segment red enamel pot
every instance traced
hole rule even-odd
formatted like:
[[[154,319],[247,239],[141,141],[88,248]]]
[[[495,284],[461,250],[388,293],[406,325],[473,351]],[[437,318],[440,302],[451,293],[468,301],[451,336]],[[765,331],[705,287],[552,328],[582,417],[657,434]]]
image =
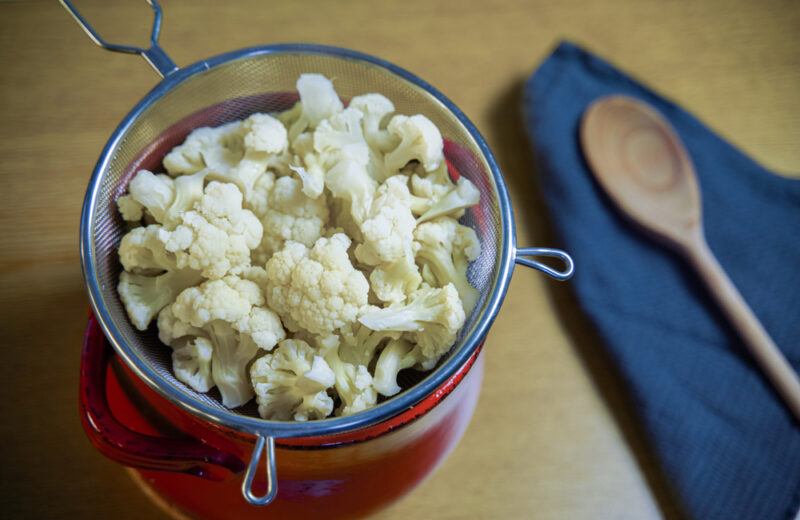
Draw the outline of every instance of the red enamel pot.
[[[483,371],[483,359],[478,348],[462,367],[424,400],[390,419],[362,429],[329,436],[301,437],[276,441],[274,456],[278,477],[277,496],[267,508],[252,505],[242,498],[242,474],[259,438],[213,424],[181,409],[152,389],[117,357],[93,315],[85,335],[81,362],[80,405],[82,423],[91,443],[104,455],[121,464],[135,469],[139,481],[156,501],[171,513],[196,518],[218,519],[315,518],[349,518],[363,516],[392,502],[409,491],[431,473],[455,446],[467,427],[477,402]],[[258,473],[253,484],[255,494],[264,494],[267,486],[265,475]]]

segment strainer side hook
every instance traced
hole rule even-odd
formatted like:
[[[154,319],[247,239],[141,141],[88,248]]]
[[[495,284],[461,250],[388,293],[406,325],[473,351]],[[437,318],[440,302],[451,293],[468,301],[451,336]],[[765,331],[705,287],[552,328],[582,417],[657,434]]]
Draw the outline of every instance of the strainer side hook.
[[[278,489],[276,470],[275,451],[275,442],[273,437],[260,434],[257,437],[256,443],[242,483],[242,492],[245,498],[251,505],[258,506],[268,505],[276,498]],[[263,496],[257,496],[253,491],[253,482],[262,457],[262,452],[264,453],[266,472],[267,491]]]
[[[572,277],[574,270],[574,262],[570,255],[562,250],[548,248],[532,247],[517,249],[514,261],[518,264],[526,266],[538,270],[559,281],[565,281]],[[562,270],[558,270],[539,261],[525,257],[549,257],[556,258],[565,264]]]
[[[59,0],[61,4],[87,34],[93,42],[102,48],[110,51],[131,54],[139,54],[151,65],[162,78],[177,71],[178,67],[158,44],[160,32],[162,14],[160,6],[156,0],[147,0],[154,12],[154,16],[150,39],[150,47],[146,49],[139,47],[112,43],[105,40],[80,13],[70,0]]]

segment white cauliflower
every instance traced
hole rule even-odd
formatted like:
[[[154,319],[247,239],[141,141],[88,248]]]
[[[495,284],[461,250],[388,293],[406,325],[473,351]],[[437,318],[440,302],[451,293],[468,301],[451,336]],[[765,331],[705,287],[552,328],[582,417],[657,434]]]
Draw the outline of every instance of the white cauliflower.
[[[377,186],[376,182],[368,173],[365,166],[353,160],[345,159],[340,161],[328,171],[324,183],[334,197],[346,202],[351,216],[355,223],[359,225],[368,217]]]
[[[144,206],[129,195],[123,195],[116,199],[117,206],[120,214],[125,221],[132,222],[139,222],[143,217]]]
[[[199,283],[202,279],[198,270],[179,268],[174,254],[166,250],[163,243],[158,237],[161,228],[157,225],[150,226],[135,228],[123,237],[119,250],[120,261],[124,270],[121,274],[117,289],[121,299],[132,322],[138,330],[146,330],[152,320],[162,308],[170,304],[181,291]]]
[[[426,171],[432,171],[438,168],[443,160],[443,140],[438,128],[426,117],[422,115],[405,116],[401,115],[394,115],[388,124],[388,132],[400,138],[400,144],[385,156],[385,168],[391,174],[396,173],[408,163],[413,160],[418,160]]]
[[[258,209],[264,206],[264,192],[258,185],[263,183],[263,177],[275,176],[266,170],[288,160],[288,156],[284,156],[288,147],[287,131],[281,122],[268,114],[256,113],[244,120],[239,128],[238,134],[234,135],[230,139],[238,139],[237,148],[243,152],[237,163],[230,165],[218,165],[207,169],[209,179],[235,184],[241,191],[247,208]]]
[[[375,266],[369,277],[371,288],[378,299],[384,302],[398,303],[404,301],[406,296],[418,288],[421,278],[413,258],[413,233],[416,223],[410,209],[410,196],[404,175],[396,175],[387,179],[378,189],[370,211],[370,215],[360,226],[362,244],[358,244],[354,251],[355,258],[364,265]]]
[[[295,159],[295,164],[288,165],[291,171],[297,174],[302,183],[302,190],[305,195],[312,199],[316,199],[323,193],[324,187],[324,183],[325,171],[319,159],[316,155],[310,153],[303,156],[302,162],[297,156]]]
[[[447,163],[443,162],[437,169],[424,176],[412,171],[410,172],[411,196],[412,213],[418,215],[417,224],[442,216],[449,216],[457,219],[463,216],[465,209],[478,204],[480,200],[480,192],[476,186],[462,175],[454,184],[449,174]]]
[[[347,252],[351,242],[345,234],[336,234],[329,238],[320,238],[311,249],[297,242],[287,242],[283,249],[274,254],[266,264],[267,280],[267,299],[269,306],[277,312],[290,330],[305,329],[314,334],[327,335],[349,323],[354,322],[362,308],[366,305],[369,287],[365,276],[353,267]]]
[[[298,112],[289,129],[288,136],[290,141],[294,141],[296,137],[309,128],[316,128],[319,123],[342,111],[343,107],[342,103],[335,91],[332,82],[327,78],[319,74],[301,74],[296,84],[300,99]]]
[[[260,152],[271,154],[279,154],[286,150],[288,146],[288,136],[287,131],[283,124],[277,119],[270,115],[262,113],[255,113],[243,121],[241,129],[243,136],[243,142],[245,151]]]
[[[187,339],[204,338],[212,345],[211,366],[211,379],[221,394],[223,403],[226,407],[233,408],[243,405],[253,397],[253,389],[248,378],[247,367],[261,350],[268,351],[285,338],[285,332],[277,315],[263,306],[265,302],[263,292],[256,283],[232,275],[218,280],[211,280],[183,291],[172,305],[161,311],[158,322],[160,340],[174,347],[173,364],[178,353],[186,344]],[[176,370],[176,377],[200,392],[198,379]]]
[[[384,263],[393,262],[408,255],[412,250],[413,233],[416,223],[410,208],[410,196],[405,177],[401,175],[396,175],[388,179],[377,189],[375,198],[372,203],[368,217],[361,224],[360,228],[364,241],[355,248],[355,256],[361,263],[374,266]]]
[[[241,136],[242,121],[235,121],[215,127],[202,127],[191,132],[183,143],[170,151],[163,160],[163,164],[167,172],[173,176],[196,173],[207,168],[217,171],[226,171],[238,164],[244,154]]]
[[[399,136],[391,133],[381,125],[382,121],[394,112],[395,108],[392,102],[387,98],[380,94],[371,93],[354,97],[350,101],[349,106],[362,112],[363,116],[362,123],[363,132],[367,142],[373,149],[384,153],[396,148],[400,141]]]
[[[140,170],[129,183],[129,195],[121,197],[117,200],[118,208],[126,220],[141,220],[143,208],[159,223],[168,229],[174,229],[180,222],[182,214],[191,208],[202,197],[205,175],[204,171],[174,179],[162,174],[156,175],[146,170]]]
[[[172,348],[173,374],[198,393],[218,388],[224,406],[235,409],[256,396],[261,418],[304,421],[360,412],[376,405],[379,393],[388,397],[400,391],[396,375],[404,368],[431,370],[454,342],[478,296],[466,277],[468,264],[481,253],[476,233],[455,221],[480,200],[480,192],[467,178],[451,179],[440,132],[425,115],[397,115],[393,102],[378,93],[353,96],[345,109],[330,80],[318,74],[302,74],[296,83],[300,99],[291,109],[275,115],[256,113],[241,121],[194,130],[162,160],[168,176],[139,170],[116,205],[126,222],[153,224],[135,229],[124,237],[118,251],[123,270],[117,289],[134,326],[144,331],[157,314],[159,339]]]
[[[403,332],[391,331],[374,331],[358,322],[356,322],[342,328],[338,349],[338,353],[341,359],[345,362],[357,365],[370,365],[376,353],[387,340],[399,338]]]
[[[361,126],[362,112],[354,108],[348,108],[329,119],[320,122],[315,131],[313,137],[314,150],[322,156],[326,166],[330,167],[344,157],[348,158],[365,165],[368,161],[368,145],[364,137]]]
[[[361,121],[364,116],[361,111],[353,107],[349,107],[343,111],[327,120],[320,123],[314,133],[313,142],[314,149],[318,154],[320,165],[329,170],[341,161],[350,161],[364,167],[367,174],[379,183],[386,177],[382,155],[368,145],[362,130]]]
[[[212,343],[204,337],[197,337],[190,339],[186,338],[182,341],[174,343],[172,356],[173,368],[177,379],[199,392],[207,392],[214,387],[211,368],[213,348]]]
[[[327,417],[333,411],[333,400],[325,391],[335,385],[335,374],[323,359],[305,341],[288,339],[281,342],[273,352],[256,360],[250,368],[250,374],[255,392],[260,416],[265,419],[306,421],[312,419],[321,419]]]
[[[321,196],[315,199],[310,198],[303,192],[301,182],[292,177],[282,177],[277,179],[269,193],[266,209],[261,220],[261,224],[263,228],[263,236],[260,243],[253,253],[253,259],[256,264],[262,265],[277,251],[283,248],[286,241],[294,241],[310,247],[322,236],[323,231],[329,220],[329,212],[325,196]]]
[[[415,345],[404,339],[398,339],[390,341],[381,352],[375,366],[373,385],[377,392],[385,396],[392,396],[400,392],[401,388],[397,383],[397,375],[401,370],[412,367],[422,361],[420,349],[415,348]]]
[[[410,332],[409,337],[418,345],[425,360],[436,362],[454,343],[458,332],[465,322],[465,315],[458,293],[452,284],[448,284],[441,288],[433,288],[424,284],[410,297],[408,304],[393,305],[383,309],[371,310],[359,316],[359,322],[372,330]]]
[[[453,188],[436,201],[423,213],[417,219],[418,224],[434,219],[441,216],[451,216],[458,219],[462,216],[465,209],[477,205],[480,200],[480,192],[471,181],[462,176],[458,180]]]
[[[365,410],[374,406],[377,401],[377,394],[372,383],[372,377],[367,367],[363,365],[356,365],[343,362],[336,351],[333,351],[325,358],[335,375],[335,387],[342,403],[336,415],[348,415]]]
[[[319,353],[324,356],[325,360],[335,375],[334,387],[340,399],[341,403],[336,411],[336,415],[348,415],[365,410],[375,405],[377,401],[377,393],[372,383],[372,377],[367,367],[363,364],[346,362],[341,358],[345,355],[343,349],[348,347],[343,345],[339,336],[333,334],[325,336],[315,336],[314,339]],[[356,324],[354,329],[345,332],[345,336],[349,335],[353,330],[357,330],[356,335],[369,342],[376,340],[380,342],[387,335],[379,333],[374,333]],[[362,357],[363,353],[358,354],[355,350],[350,353]]]
[[[260,244],[263,233],[262,225],[251,211],[242,208],[242,195],[235,185],[216,182],[211,182],[207,186],[203,195],[195,205],[193,210],[184,212],[181,217],[181,224],[171,231],[160,229],[159,236],[168,251],[175,253],[178,267],[199,270],[205,277],[213,279],[220,278],[229,273],[238,274],[250,266],[250,252]]]
[[[468,264],[480,255],[480,243],[475,232],[472,228],[460,224],[452,218],[442,217],[419,225],[414,232],[414,252],[417,263],[428,267],[435,280],[437,286],[442,286],[452,283],[456,288],[466,312],[470,312],[474,307],[479,296],[478,292],[469,282],[467,275]]]
[[[244,207],[250,210],[260,219],[265,215],[269,207],[269,196],[273,189],[276,181],[275,173],[271,171],[267,171],[257,177],[252,187],[249,200],[245,200]]]
[[[407,296],[418,289],[423,279],[411,253],[397,260],[379,265],[369,275],[370,286],[377,298],[383,302],[394,303],[401,303],[406,300]]]

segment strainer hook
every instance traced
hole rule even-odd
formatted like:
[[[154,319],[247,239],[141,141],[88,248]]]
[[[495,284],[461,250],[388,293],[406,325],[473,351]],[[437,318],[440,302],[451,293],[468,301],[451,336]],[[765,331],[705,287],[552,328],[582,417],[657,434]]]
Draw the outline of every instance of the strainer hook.
[[[60,0],[61,5],[67,10],[95,44],[109,51],[141,55],[156,71],[162,78],[178,70],[177,66],[158,44],[161,24],[162,12],[157,0],[146,0],[154,12],[154,16],[150,39],[150,47],[146,49],[139,47],[112,43],[105,40],[80,13],[75,7],[70,0]]]
[[[245,498],[251,505],[260,506],[267,505],[273,501],[277,495],[278,490],[276,468],[274,440],[273,436],[266,436],[259,434],[250,461],[248,465],[242,485],[242,492]],[[264,495],[258,496],[253,493],[252,487],[254,478],[259,466],[262,455],[264,451],[266,471],[267,490]]]
[[[535,248],[517,248],[515,256],[515,263],[536,269],[559,281],[565,281],[572,277],[574,270],[574,262],[570,255],[564,251],[558,249],[544,248]],[[558,270],[543,263],[525,257],[550,257],[557,258],[563,262],[564,266],[563,270]]]

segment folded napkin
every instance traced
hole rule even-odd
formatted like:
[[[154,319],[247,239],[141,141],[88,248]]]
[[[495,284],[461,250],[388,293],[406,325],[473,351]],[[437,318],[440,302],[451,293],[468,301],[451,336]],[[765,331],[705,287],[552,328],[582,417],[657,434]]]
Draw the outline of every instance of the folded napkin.
[[[609,94],[622,94],[648,101],[672,123],[688,148],[698,173],[708,243],[726,271],[796,370],[800,368],[800,181],[774,175],[716,135],[690,114],[621,73],[607,63],[570,43],[562,43],[526,83],[524,105],[526,126],[538,160],[541,187],[557,233],[576,263],[576,274],[570,283],[582,308],[596,328],[631,393],[634,406],[657,457],[676,492],[682,511],[697,519],[794,519],[800,505],[800,429],[686,263],[623,220],[591,175],[579,145],[578,130],[583,112],[592,101]]]

